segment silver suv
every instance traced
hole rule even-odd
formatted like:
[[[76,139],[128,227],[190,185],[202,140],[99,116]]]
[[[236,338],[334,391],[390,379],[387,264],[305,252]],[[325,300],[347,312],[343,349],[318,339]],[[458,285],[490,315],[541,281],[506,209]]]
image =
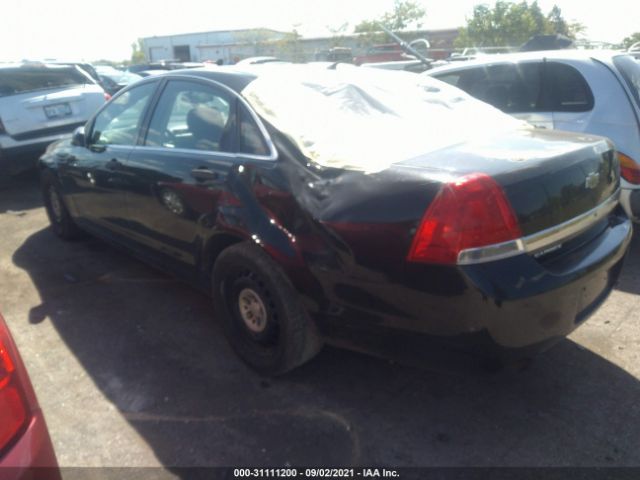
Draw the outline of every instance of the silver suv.
[[[583,50],[558,50],[550,51],[486,56],[468,62],[452,64],[430,70],[424,73],[453,85],[509,114],[526,121],[538,127],[596,134],[608,137],[614,142],[618,151],[621,165],[622,187],[621,202],[627,212],[636,222],[640,222],[640,64],[630,55],[613,51]]]
[[[105,91],[86,72],[72,65],[50,65],[38,63],[0,64],[0,175],[14,174],[33,167],[48,144],[72,133],[75,128],[85,123],[105,101]]]

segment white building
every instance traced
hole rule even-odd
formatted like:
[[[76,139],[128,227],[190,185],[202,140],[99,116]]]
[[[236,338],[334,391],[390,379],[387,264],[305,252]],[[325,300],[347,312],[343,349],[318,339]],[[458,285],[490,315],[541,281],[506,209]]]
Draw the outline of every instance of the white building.
[[[239,59],[245,58],[250,56],[273,55],[277,49],[276,42],[287,37],[287,33],[269,29],[245,29],[241,30],[234,30],[192,33],[142,38],[144,52],[146,59],[152,62],[163,60],[172,60],[202,62],[207,60],[216,62],[222,60],[224,64],[234,63]]]
[[[371,39],[359,34],[352,34],[330,37],[303,38],[291,32],[283,32],[265,28],[255,29],[229,30],[148,37],[142,39],[143,49],[146,59],[151,62],[170,60],[201,62],[208,61],[232,64],[244,58],[256,56],[273,56],[290,61],[307,61],[316,60],[320,54],[335,46],[350,48],[354,56],[364,54],[371,46]],[[453,51],[453,42],[458,34],[458,28],[437,30],[421,30],[401,33],[406,42],[418,38],[428,38],[431,44],[430,55],[434,58],[443,58]],[[394,43],[390,38],[386,42]]]

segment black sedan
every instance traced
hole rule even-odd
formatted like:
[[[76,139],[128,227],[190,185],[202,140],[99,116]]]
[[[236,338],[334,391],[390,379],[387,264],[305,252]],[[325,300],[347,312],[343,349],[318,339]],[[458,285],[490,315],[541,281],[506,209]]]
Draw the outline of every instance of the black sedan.
[[[389,337],[398,332],[471,348],[478,355],[490,357],[537,352],[570,333],[602,303],[618,278],[633,229],[618,203],[620,185],[618,157],[610,142],[598,137],[532,129],[438,81],[397,72],[376,72],[345,65],[329,68],[290,65],[189,70],[143,79],[119,93],[70,139],[53,144],[39,161],[46,208],[55,234],[68,240],[86,231],[125,248],[142,259],[194,283],[212,296],[228,338],[244,362],[267,374],[283,373],[313,357],[325,342],[375,333]]]

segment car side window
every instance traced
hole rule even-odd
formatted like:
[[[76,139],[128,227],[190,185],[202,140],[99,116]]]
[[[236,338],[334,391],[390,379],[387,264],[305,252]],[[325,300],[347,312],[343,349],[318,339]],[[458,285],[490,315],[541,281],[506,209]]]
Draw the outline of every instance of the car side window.
[[[232,107],[234,99],[228,93],[211,86],[196,82],[180,80],[172,80],[167,83],[151,119],[145,145],[168,148],[180,148],[219,152],[233,152],[233,134]]]
[[[551,104],[551,110],[558,112],[581,112],[590,111],[594,105],[594,101],[593,94],[587,82],[581,74],[573,67],[561,63],[553,62],[547,62],[546,67],[546,82]]]
[[[239,110],[238,108],[240,133],[239,138],[239,152],[247,154],[265,156],[269,155],[270,152],[264,137],[257,124],[245,105],[239,102]]]
[[[94,121],[89,143],[96,145],[135,145],[137,140],[146,107],[156,88],[156,82],[151,82],[131,89],[118,96],[99,113]]]
[[[490,104],[507,113],[519,113],[541,111],[544,107],[541,93],[542,79],[542,63],[522,63],[485,66],[463,70],[452,74],[446,74],[436,77],[460,88],[476,98]]]

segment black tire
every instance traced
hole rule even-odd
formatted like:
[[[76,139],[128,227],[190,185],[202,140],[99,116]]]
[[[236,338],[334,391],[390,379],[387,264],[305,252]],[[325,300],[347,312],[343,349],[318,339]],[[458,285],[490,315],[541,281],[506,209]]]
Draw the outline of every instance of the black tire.
[[[47,180],[42,183],[42,190],[45,208],[53,231],[59,237],[65,240],[73,240],[83,236],[82,232],[73,221],[68,211],[58,188],[53,181]]]
[[[246,242],[229,247],[220,254],[213,269],[213,299],[230,343],[241,359],[258,372],[269,375],[282,374],[308,361],[322,349],[322,342],[312,321],[303,307],[297,292],[284,272],[265,252],[255,245]],[[253,324],[247,319],[252,308],[258,312],[257,316],[263,320]]]

